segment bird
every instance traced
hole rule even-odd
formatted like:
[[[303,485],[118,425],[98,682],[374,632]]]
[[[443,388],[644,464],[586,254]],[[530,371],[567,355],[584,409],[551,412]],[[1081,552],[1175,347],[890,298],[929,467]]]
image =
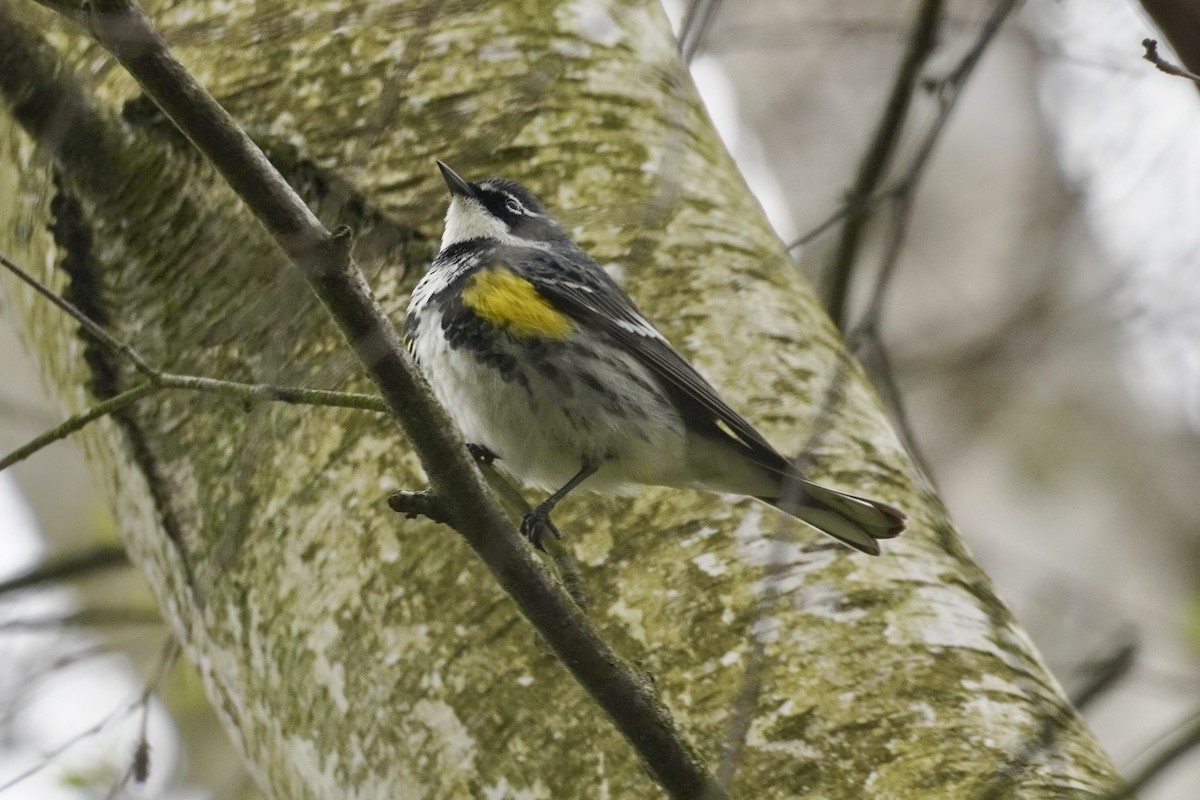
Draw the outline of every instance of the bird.
[[[808,480],[719,394],[638,309],[630,296],[571,237],[529,190],[510,179],[492,178],[470,183],[441,161],[436,162],[450,195],[439,251],[412,292],[404,323],[404,343],[439,402],[444,406],[476,459],[492,463],[523,485],[550,493],[521,519],[520,532],[540,549],[547,535],[560,536],[549,515],[574,490],[628,494],[645,485],[688,488],[753,497],[775,507],[859,551],[877,556],[880,540],[895,537],[905,528],[905,514],[886,503],[828,488]]]

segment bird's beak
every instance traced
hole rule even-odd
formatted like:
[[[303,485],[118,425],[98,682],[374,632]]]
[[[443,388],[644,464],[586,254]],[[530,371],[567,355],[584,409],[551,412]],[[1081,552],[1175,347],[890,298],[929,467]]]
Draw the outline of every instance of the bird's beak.
[[[475,191],[471,184],[465,180],[444,163],[440,161],[436,161],[445,182],[451,195],[471,198],[475,198]]]

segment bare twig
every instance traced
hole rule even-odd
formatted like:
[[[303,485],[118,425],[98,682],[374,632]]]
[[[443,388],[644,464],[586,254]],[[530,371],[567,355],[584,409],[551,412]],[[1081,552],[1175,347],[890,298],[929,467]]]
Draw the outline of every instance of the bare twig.
[[[71,303],[0,253],[0,264],[78,322],[88,334],[111,351],[129,360],[138,372],[146,377],[145,381],[71,417],[0,459],[0,471],[83,428],[93,421],[114,413],[144,397],[165,389],[179,389],[218,394],[248,403],[267,400],[299,404],[378,411],[386,411],[382,398],[370,395],[267,384],[248,384],[219,379],[165,372],[151,365],[130,345],[120,341]]]
[[[850,213],[858,213],[869,214],[882,202],[886,201],[891,195],[891,193],[877,194],[870,197],[860,198],[856,201],[847,201],[842,204],[826,218],[789,243],[786,248],[790,251],[803,247],[819,237],[847,217]]]
[[[541,541],[541,550],[555,576],[577,605],[585,611],[590,607],[591,601],[583,581],[581,571],[569,550],[561,540],[552,536]],[[396,491],[386,499],[391,509],[410,518],[422,516],[441,524],[449,525],[448,517],[436,495],[427,490],[417,491]],[[493,493],[519,518],[533,509],[514,485],[495,469],[489,461],[477,459],[478,464]]]
[[[750,629],[751,638],[744,671],[725,726],[717,775],[721,785],[727,789],[731,787],[741,762],[768,668],[766,631],[758,627],[777,613],[784,596],[783,581],[787,576],[787,548],[790,538],[787,522],[781,517],[769,539],[770,548],[767,563],[764,567],[762,588],[756,599],[754,621]],[[814,457],[832,426],[825,423],[832,418],[842,402],[845,385],[851,374],[849,358],[839,360],[823,391],[821,405],[802,448],[792,461],[798,468],[781,484],[780,507],[784,509],[799,502],[804,491],[800,476],[815,461]]]
[[[857,329],[848,342],[878,387],[881,396],[891,414],[901,439],[912,457],[918,464],[925,479],[936,484],[936,477],[930,461],[926,458],[911,422],[889,353],[878,330],[873,326]]]
[[[148,738],[148,726],[151,697],[175,663],[179,655],[179,647],[173,638],[169,638],[163,649],[157,673],[152,682],[148,683],[138,702],[141,711],[138,730],[138,740],[129,764],[105,796],[105,800],[114,800],[131,780],[140,785],[148,779],[150,767],[150,746]]]
[[[0,471],[27,458],[47,446],[63,439],[94,421],[120,410],[146,396],[159,391],[162,387],[147,381],[105,400],[78,414],[73,415],[59,425],[52,428],[0,459]]]
[[[0,786],[0,794],[37,774],[53,763],[55,759],[80,742],[97,734],[114,724],[145,707],[150,698],[169,672],[179,654],[179,647],[172,637],[168,636],[165,641],[162,656],[154,677],[133,701],[120,704],[114,710],[94,724],[76,734],[44,754],[42,760],[14,776]]]
[[[1159,70],[1169,75],[1186,78],[1200,85],[1200,75],[1165,60],[1158,52],[1158,41],[1146,37],[1142,42],[1145,51],[1142,57],[1151,63]]]
[[[914,20],[908,46],[896,75],[890,96],[871,143],[861,163],[853,186],[848,194],[845,217],[838,245],[831,263],[826,305],[835,323],[841,330],[846,330],[849,314],[849,292],[852,275],[868,218],[869,199],[877,190],[887,171],[899,140],[912,98],[919,87],[920,68],[935,47],[942,18],[942,0],[923,0]]]
[[[70,627],[107,627],[161,625],[163,621],[157,614],[144,609],[129,607],[92,607],[81,609],[64,614],[36,617],[16,618],[0,622],[0,632],[43,630],[58,630]]]
[[[1200,746],[1200,712],[1196,712],[1162,737],[1151,747],[1148,754],[1138,759],[1144,763],[1136,765],[1126,783],[1100,800],[1127,800],[1133,797],[1181,757]]]
[[[138,733],[138,737],[130,763],[110,788],[109,792],[105,794],[104,800],[115,800],[131,780],[140,785],[146,782],[148,778],[151,764],[150,759],[150,746],[147,733],[150,707],[150,694],[144,694],[140,701],[141,710]]]
[[[776,613],[783,595],[780,584],[786,574],[785,547],[788,539],[782,519],[772,535],[769,561],[764,570],[763,588],[757,600],[753,625],[750,629],[749,651],[745,660],[746,665],[725,726],[717,772],[718,781],[727,791],[731,788],[742,759],[761,693],[768,663],[766,651],[767,631],[759,629],[760,624]]]
[[[152,366],[129,344],[119,340],[77,307],[16,264],[0,252],[0,264],[78,322],[94,339],[114,353],[128,359],[137,371],[162,388],[186,389],[225,395],[245,402],[264,401],[278,401],[290,403],[378,411],[386,411],[386,405],[379,396],[288,386],[280,386],[264,383],[250,384],[206,377],[169,373]]]
[[[0,596],[49,583],[53,583],[76,578],[104,570],[130,566],[125,549],[114,545],[102,545],[77,553],[71,554],[47,561],[13,578],[0,582]]]
[[[917,28],[893,90],[893,95],[877,130],[876,138],[860,166],[858,179],[843,210],[836,214],[846,218],[831,270],[828,308],[838,326],[844,330],[849,330],[849,290],[866,222],[872,211],[883,203],[911,202],[903,199],[914,193],[920,178],[967,80],[995,36],[1022,0],[997,0],[974,42],[955,67],[934,87],[938,93],[938,112],[902,177],[882,193],[877,189],[885,173],[900,133],[912,94],[918,84],[919,68],[929,51],[921,48],[920,31],[925,13],[935,13],[927,7],[934,4],[936,0],[927,0],[918,15]],[[882,308],[881,288],[885,288],[899,255],[888,250],[884,256],[886,270],[879,276],[867,316]],[[904,237],[893,234],[892,241],[902,243]],[[911,59],[923,53],[914,64]]]
[[[1071,695],[1071,702],[1080,713],[1125,677],[1133,667],[1139,650],[1139,645],[1136,639],[1130,638],[1123,642],[1112,652],[1102,659],[1086,664],[1084,668],[1088,678],[1082,687]]]
[[[455,529],[459,531],[574,676],[606,712],[644,760],[652,775],[673,797],[697,797],[716,783],[660,702],[650,683],[633,669],[600,636],[562,588],[544,571],[511,523],[493,501],[457,433],[420,378],[391,323],[375,301],[350,256],[351,234],[346,228],[328,232],[230,116],[179,64],[139,6],[128,0],[95,0],[86,21],[90,33],[126,68],[142,88],[228,182],[264,226],[318,295],[383,395],[391,415],[412,443],[438,496],[455,498],[445,505]]]
[[[878,199],[890,203],[892,217],[882,259],[862,321],[848,333],[847,338],[853,351],[859,354],[866,353],[873,356],[872,376],[880,386],[906,445],[923,468],[926,476],[932,475],[919,448],[901,401],[902,396],[895,381],[881,336],[882,320],[888,290],[895,275],[908,234],[916,189],[968,78],[1004,22],[1022,0],[998,0],[971,47],[937,87],[938,111],[901,178]],[[847,324],[845,317],[840,324]]]
[[[678,42],[680,55],[684,62],[690,64],[714,21],[721,4],[721,0],[690,0],[680,27]]]

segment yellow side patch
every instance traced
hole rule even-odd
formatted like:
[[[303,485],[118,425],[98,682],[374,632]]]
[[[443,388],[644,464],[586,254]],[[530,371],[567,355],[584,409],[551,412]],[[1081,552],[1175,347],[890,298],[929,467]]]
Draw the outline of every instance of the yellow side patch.
[[[571,318],[556,309],[542,296],[531,282],[504,268],[485,268],[471,277],[461,296],[463,303],[482,319],[517,336],[531,337],[535,336],[560,340],[568,338],[577,329]]]

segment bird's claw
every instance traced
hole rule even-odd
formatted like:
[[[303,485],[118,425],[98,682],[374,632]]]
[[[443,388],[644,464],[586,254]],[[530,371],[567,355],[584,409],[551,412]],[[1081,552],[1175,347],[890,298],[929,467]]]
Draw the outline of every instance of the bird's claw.
[[[467,449],[474,460],[478,463],[488,465],[497,460],[497,455],[487,447],[482,445],[468,443]]]
[[[535,509],[523,517],[520,526],[520,532],[530,543],[533,547],[544,552],[545,548],[542,543],[549,534],[557,539],[561,539],[561,534],[550,520],[548,513]]]

